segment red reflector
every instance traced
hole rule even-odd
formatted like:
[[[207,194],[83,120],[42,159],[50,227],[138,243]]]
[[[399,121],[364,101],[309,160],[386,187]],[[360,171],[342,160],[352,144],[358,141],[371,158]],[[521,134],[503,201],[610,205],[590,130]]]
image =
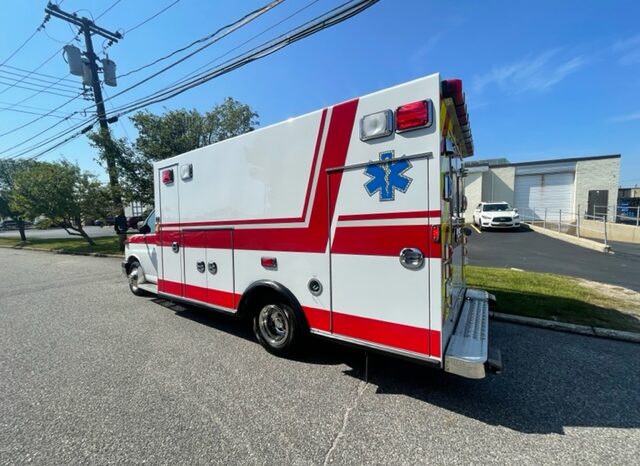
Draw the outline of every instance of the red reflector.
[[[162,180],[163,184],[169,184],[173,183],[174,179],[174,174],[172,169],[167,169],[169,170],[164,170],[161,175],[162,175]]]
[[[423,100],[398,107],[396,111],[396,131],[400,132],[416,128],[431,126],[431,118],[428,100]]]
[[[432,241],[435,243],[440,243],[440,225],[432,225],[431,229],[432,237]]]
[[[277,269],[277,259],[273,257],[262,257],[261,260],[261,265],[265,268]]]

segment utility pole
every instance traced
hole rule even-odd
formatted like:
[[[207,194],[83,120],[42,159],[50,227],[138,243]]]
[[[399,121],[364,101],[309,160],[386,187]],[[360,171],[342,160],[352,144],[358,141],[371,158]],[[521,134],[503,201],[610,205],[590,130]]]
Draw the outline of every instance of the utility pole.
[[[118,176],[118,172],[115,160],[117,149],[111,138],[101,87],[98,71],[97,59],[92,42],[92,34],[97,34],[112,42],[116,42],[123,37],[119,32],[112,32],[98,26],[92,21],[85,17],[79,17],[74,13],[72,14],[61,10],[59,6],[49,2],[44,12],[79,27],[84,36],[86,50],[84,54],[88,62],[91,75],[91,83],[100,129],[101,136],[104,142],[104,154],[112,197],[112,201],[119,215],[124,215],[124,211]],[[120,249],[124,250],[125,235],[120,234]]]

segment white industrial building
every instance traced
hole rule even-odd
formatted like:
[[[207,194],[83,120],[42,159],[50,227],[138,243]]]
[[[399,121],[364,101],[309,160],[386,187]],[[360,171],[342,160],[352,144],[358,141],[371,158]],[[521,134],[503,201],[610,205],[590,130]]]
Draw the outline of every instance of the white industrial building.
[[[619,185],[620,155],[593,156],[518,163],[510,163],[505,159],[480,160],[464,163],[467,174],[465,181],[465,188],[469,206],[465,214],[466,221],[472,221],[473,210],[481,201],[490,202],[505,201],[519,209],[522,217],[527,218],[533,215],[539,220],[546,215],[548,220],[554,220],[561,216],[563,221],[580,214],[606,211],[606,206],[616,203]]]

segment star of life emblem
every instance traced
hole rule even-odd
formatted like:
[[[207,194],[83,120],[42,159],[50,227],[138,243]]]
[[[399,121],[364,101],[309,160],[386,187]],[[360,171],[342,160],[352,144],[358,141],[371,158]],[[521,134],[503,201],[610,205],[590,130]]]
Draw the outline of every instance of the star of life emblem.
[[[413,180],[404,174],[413,166],[410,161],[403,159],[394,159],[394,151],[384,151],[379,154],[380,160],[387,162],[368,166],[363,173],[370,178],[364,185],[366,191],[371,196],[377,193],[379,194],[379,201],[391,201],[395,200],[395,190],[405,193]]]

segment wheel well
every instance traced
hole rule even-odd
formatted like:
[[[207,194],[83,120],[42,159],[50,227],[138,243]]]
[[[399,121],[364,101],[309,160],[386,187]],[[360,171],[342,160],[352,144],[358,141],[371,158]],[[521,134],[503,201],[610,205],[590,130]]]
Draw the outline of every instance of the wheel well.
[[[130,256],[127,260],[125,268],[127,275],[129,274],[131,264],[134,262],[140,262],[138,258],[134,256]]]
[[[237,314],[240,318],[249,319],[261,308],[260,304],[265,304],[274,300],[280,300],[289,304],[304,327],[307,331],[309,327],[301,306],[294,294],[285,287],[279,283],[271,281],[261,281],[253,284],[244,292],[239,302]]]

